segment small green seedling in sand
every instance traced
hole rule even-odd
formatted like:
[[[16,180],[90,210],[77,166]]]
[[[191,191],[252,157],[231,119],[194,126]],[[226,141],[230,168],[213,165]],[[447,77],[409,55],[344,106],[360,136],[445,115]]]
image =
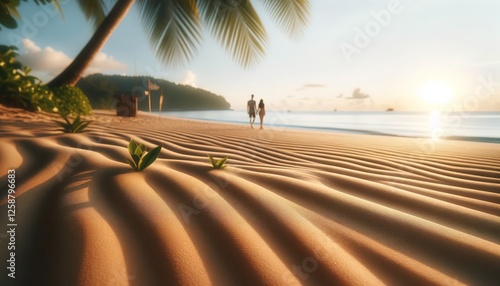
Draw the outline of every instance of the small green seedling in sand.
[[[126,159],[130,166],[136,171],[141,171],[145,169],[155,161],[159,155],[161,150],[161,146],[157,146],[150,151],[146,151],[146,148],[144,144],[138,144],[131,138],[128,148],[130,154],[133,160]]]
[[[216,160],[209,154],[207,154],[212,165],[214,169],[222,169],[226,167],[226,165],[225,164],[228,159],[228,157],[223,158],[218,160]]]
[[[81,119],[79,114],[72,122],[71,122],[68,117],[68,116],[61,114],[60,115],[64,120],[64,122],[53,120],[53,121],[63,128],[58,130],[65,132],[63,133],[80,133],[84,132],[86,128],[92,121],[82,120]]]

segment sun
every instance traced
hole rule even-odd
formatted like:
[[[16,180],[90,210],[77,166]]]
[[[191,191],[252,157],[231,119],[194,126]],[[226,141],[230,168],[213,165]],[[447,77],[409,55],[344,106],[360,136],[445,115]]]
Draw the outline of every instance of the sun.
[[[417,95],[424,101],[429,104],[438,105],[444,104],[448,102],[452,99],[454,95],[451,89],[445,83],[439,82],[428,82],[418,90]]]

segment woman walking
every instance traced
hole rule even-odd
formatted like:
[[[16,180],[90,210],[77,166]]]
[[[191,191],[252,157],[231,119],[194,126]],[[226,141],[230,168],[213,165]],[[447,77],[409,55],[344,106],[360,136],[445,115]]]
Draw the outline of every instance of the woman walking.
[[[258,112],[260,119],[260,129],[263,129],[263,119],[265,115],[265,105],[262,99],[261,99],[258,105]]]

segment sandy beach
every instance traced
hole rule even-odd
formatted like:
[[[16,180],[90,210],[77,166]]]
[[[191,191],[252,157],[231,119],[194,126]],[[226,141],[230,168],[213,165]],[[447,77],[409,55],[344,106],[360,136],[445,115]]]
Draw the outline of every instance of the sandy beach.
[[[498,285],[500,278],[500,144],[329,133],[275,129],[270,126],[265,130],[251,129],[247,126],[165,118],[140,113],[136,118],[117,118],[114,111],[98,110],[86,118],[94,121],[83,134],[63,134],[52,121],[59,116],[44,113],[33,113],[0,106],[0,215],[0,252],[0,285]],[[164,146],[157,160],[143,172],[134,172],[124,159],[129,158],[127,146],[131,138],[151,149],[157,145]],[[7,219],[9,200],[6,190],[9,170],[15,170],[15,250],[7,249],[12,237]],[[226,169],[216,170],[209,164],[207,153],[217,158],[229,157]],[[9,259],[13,250],[15,257],[15,278],[9,277]]]

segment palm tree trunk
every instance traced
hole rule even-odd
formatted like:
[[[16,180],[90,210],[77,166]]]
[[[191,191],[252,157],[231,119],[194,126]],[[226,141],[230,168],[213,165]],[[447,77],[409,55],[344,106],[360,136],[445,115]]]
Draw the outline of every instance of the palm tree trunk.
[[[51,88],[60,86],[66,84],[72,86],[76,85],[86,69],[105,44],[107,40],[115,29],[126,15],[133,4],[135,0],[119,0],[114,6],[110,12],[105,18],[92,37],[69,66],[56,77],[47,84]]]

